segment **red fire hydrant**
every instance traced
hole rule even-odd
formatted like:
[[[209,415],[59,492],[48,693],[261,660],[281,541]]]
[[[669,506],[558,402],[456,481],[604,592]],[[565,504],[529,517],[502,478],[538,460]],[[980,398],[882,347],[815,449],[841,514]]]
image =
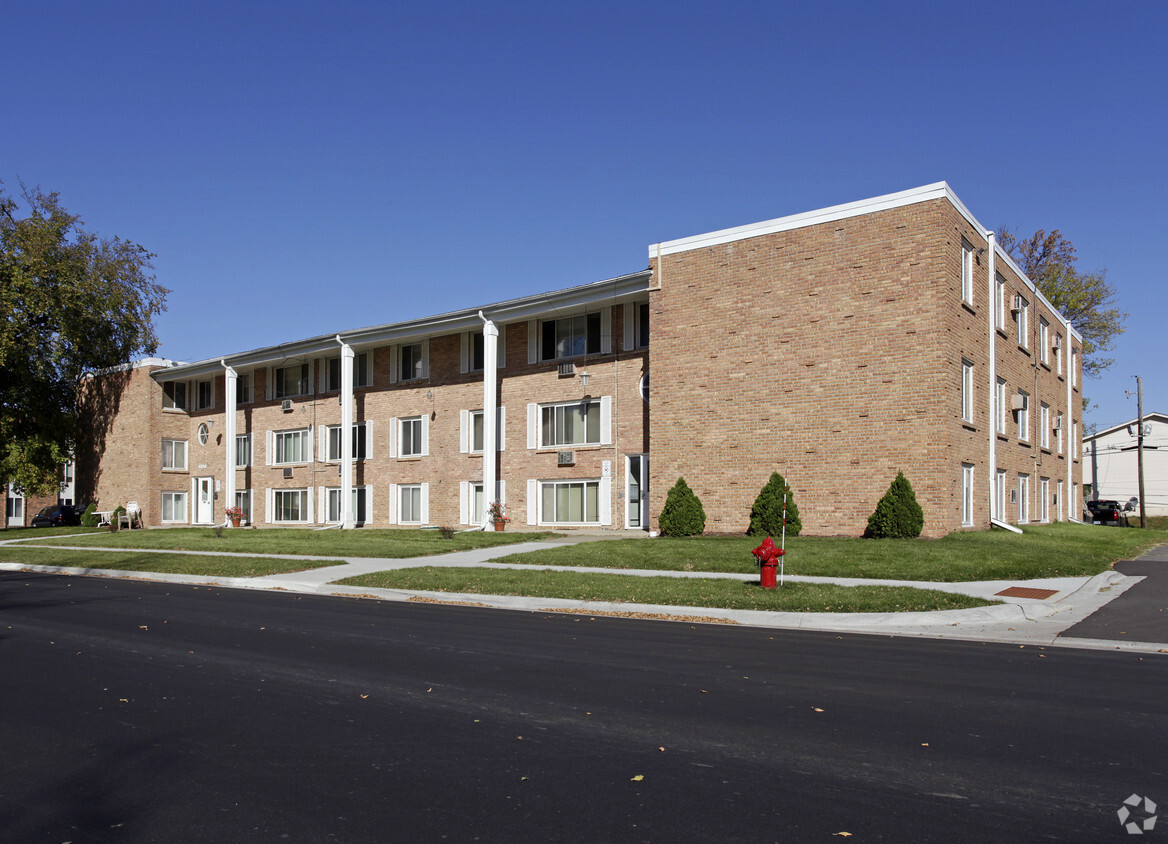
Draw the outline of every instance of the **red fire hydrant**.
[[[779,558],[785,554],[785,550],[775,546],[769,535],[760,546],[752,551],[757,560],[760,567],[760,584],[762,588],[771,589],[775,588],[777,584],[777,569],[779,562]]]

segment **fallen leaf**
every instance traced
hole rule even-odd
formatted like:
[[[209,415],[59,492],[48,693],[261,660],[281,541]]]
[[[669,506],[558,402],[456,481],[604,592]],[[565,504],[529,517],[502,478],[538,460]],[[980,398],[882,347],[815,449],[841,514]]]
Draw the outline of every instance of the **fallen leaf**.
[[[143,630],[148,630],[148,626],[144,625],[141,625],[137,628]]]
[[[929,747],[929,743],[921,743],[921,746],[924,747]]]
[[[632,781],[638,782],[643,780],[644,776],[639,774],[632,777],[631,780]]]
[[[361,694],[360,697],[362,699],[368,699],[369,695],[367,694]]]
[[[815,707],[812,709],[816,712],[824,712],[825,710],[821,708],[817,707]]]
[[[658,751],[664,752],[666,747],[662,746],[658,748],[660,750]]]
[[[833,834],[833,837],[839,836],[846,837],[852,837],[851,833],[844,831],[843,831]]]
[[[128,699],[122,698],[121,699],[120,697],[119,702],[124,702],[128,703],[129,702]]]

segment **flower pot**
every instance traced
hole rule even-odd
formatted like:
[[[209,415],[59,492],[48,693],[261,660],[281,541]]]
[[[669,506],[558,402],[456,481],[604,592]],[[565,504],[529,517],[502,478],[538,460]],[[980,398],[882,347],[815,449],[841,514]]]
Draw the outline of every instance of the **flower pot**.
[[[494,525],[495,531],[504,531],[505,529],[506,521],[501,519],[494,521]]]
[[[231,518],[231,523],[233,528],[238,528],[241,524],[241,517],[236,516]]]

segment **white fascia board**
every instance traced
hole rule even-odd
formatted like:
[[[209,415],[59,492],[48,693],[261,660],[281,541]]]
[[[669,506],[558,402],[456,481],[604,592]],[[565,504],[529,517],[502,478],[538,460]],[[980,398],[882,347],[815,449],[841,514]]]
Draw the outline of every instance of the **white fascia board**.
[[[1067,326],[1072,337],[1082,341],[1082,335],[1070,322],[1064,322],[1065,318],[1061,313],[1044,295],[1004,249],[995,241],[997,257],[1009,266],[1038,300],[1058,319],[1060,323]]]
[[[481,329],[483,324],[479,312],[497,324],[578,311],[591,306],[614,305],[628,301],[647,300],[650,271],[643,270],[631,274],[576,287],[470,308],[422,319],[339,332],[340,339],[358,351],[396,343],[411,342],[425,338]],[[339,353],[338,332],[307,339],[181,365],[151,373],[160,382],[223,372],[223,363],[239,368],[306,361],[312,358]]]
[[[150,357],[131,362],[87,372],[82,375],[81,379],[87,379],[116,372],[125,372],[148,367],[166,368],[185,365],[184,363],[163,358]]]
[[[1120,431],[1125,431],[1127,427],[1136,425],[1138,419],[1134,418],[1129,421],[1121,423],[1106,429],[1099,431],[1092,435],[1083,437],[1084,442],[1092,442]],[[1157,422],[1168,425],[1168,415],[1153,412],[1144,414],[1143,419],[1145,424],[1152,422]]]

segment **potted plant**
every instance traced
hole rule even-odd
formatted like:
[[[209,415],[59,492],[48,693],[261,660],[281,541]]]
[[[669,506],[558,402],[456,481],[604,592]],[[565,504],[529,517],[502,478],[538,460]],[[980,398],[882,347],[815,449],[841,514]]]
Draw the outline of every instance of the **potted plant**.
[[[241,508],[237,507],[227,507],[225,510],[225,514],[230,520],[233,527],[240,527],[244,514]]]
[[[509,519],[505,511],[505,505],[499,500],[495,500],[489,505],[487,513],[489,518],[493,523],[496,531],[504,531],[506,523]]]

